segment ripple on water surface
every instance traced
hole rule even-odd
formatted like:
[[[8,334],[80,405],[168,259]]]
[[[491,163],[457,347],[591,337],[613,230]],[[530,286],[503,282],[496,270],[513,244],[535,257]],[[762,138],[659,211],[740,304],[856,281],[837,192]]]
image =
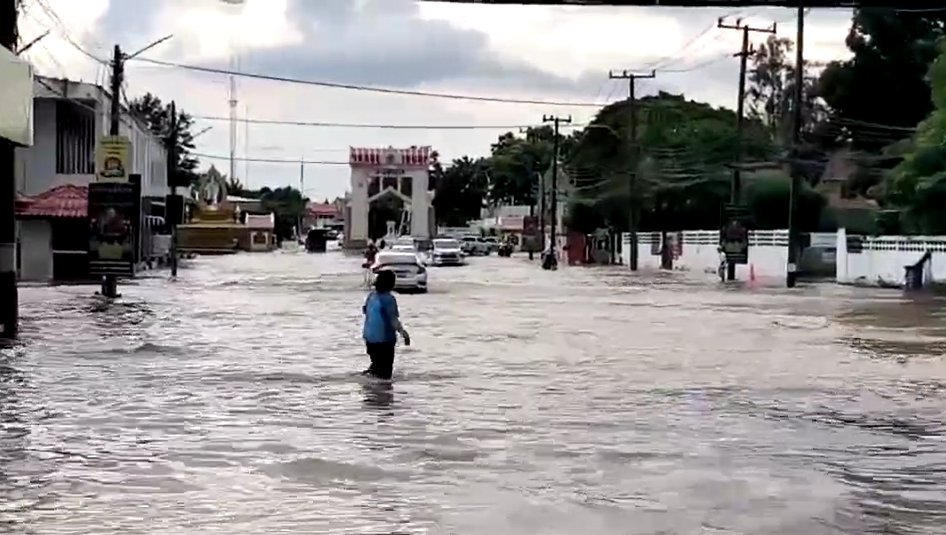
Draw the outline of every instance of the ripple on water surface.
[[[710,277],[693,274],[632,275],[619,269],[542,271],[520,259],[475,258],[467,268],[432,269],[430,294],[399,297],[402,313],[417,343],[399,351],[394,384],[371,383],[356,374],[366,363],[358,336],[364,291],[356,257],[281,253],[195,260],[173,284],[155,275],[125,286],[122,300],[106,307],[81,287],[23,289],[24,344],[0,356],[0,531],[87,534],[94,533],[588,533],[935,533],[946,523],[946,461],[943,356],[946,340],[941,302],[905,300],[895,293],[817,286],[795,289],[721,289]]]

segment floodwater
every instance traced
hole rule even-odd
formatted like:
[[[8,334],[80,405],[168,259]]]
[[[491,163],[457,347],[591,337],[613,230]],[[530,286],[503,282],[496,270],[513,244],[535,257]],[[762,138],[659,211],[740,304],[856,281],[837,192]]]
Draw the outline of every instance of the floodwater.
[[[630,275],[621,268],[541,270],[523,259],[477,258],[467,267],[431,269],[431,293],[398,298],[415,345],[400,349],[393,387],[368,383],[355,374],[367,365],[359,337],[363,291],[358,260],[341,254],[282,253],[197,259],[172,283],[159,273],[122,287],[125,297],[106,308],[90,295],[91,287],[23,289],[24,345],[0,356],[0,532],[49,534],[269,534],[273,533],[640,534],[745,533],[749,534],[946,533],[946,325],[943,302],[905,300],[898,292],[815,286],[794,289],[722,287],[709,274]]]

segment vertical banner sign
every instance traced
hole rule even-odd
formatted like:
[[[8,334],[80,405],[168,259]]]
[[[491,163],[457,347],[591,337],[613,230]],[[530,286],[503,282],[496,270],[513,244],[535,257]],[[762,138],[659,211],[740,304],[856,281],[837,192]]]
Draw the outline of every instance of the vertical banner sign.
[[[744,206],[728,205],[725,209],[725,225],[721,230],[720,242],[726,257],[727,262],[731,264],[747,264],[749,243],[748,228],[748,211]]]
[[[130,173],[132,148],[130,140],[124,136],[104,136],[99,143],[96,158],[97,182],[128,182]]]
[[[107,182],[98,182],[89,185],[88,210],[90,222],[89,259],[89,271],[92,276],[105,276],[109,275],[131,277],[135,274],[136,239],[140,217],[139,196],[138,187],[133,183]]]
[[[522,242],[521,249],[526,252],[537,252],[541,251],[538,223],[538,216],[524,216],[522,224]]]

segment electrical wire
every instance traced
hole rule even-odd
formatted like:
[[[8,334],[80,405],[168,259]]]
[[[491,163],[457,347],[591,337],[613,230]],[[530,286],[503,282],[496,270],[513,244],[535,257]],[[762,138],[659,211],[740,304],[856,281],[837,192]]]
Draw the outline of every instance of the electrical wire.
[[[143,57],[138,56],[129,60],[143,62],[161,66],[211,74],[231,76],[302,85],[375,93],[407,96],[513,104],[539,105],[565,107],[585,107],[602,108],[604,104],[597,102],[588,102],[562,101],[479,96],[462,94],[432,92],[381,87],[303,79],[291,77],[251,73],[227,69],[192,65]],[[669,73],[691,72],[705,65],[692,68],[667,71]]]
[[[89,52],[74,39],[70,34],[66,26],[56,12],[43,0],[34,0],[58,28],[61,35],[69,44],[91,59],[102,64],[107,64],[108,62]]]
[[[238,121],[251,124],[314,127],[345,128],[423,130],[505,130],[510,131],[528,128],[539,128],[544,125],[537,124],[527,125],[422,125],[400,124],[378,124],[308,121],[298,121],[267,119],[242,118]],[[231,118],[220,116],[192,115],[191,118],[209,121],[229,122]],[[585,124],[574,124],[561,125],[570,128],[583,128]]]
[[[347,166],[351,164],[348,160],[342,161],[313,160],[297,159],[261,158],[257,157],[233,157],[235,161],[258,163],[306,165],[342,165]],[[196,152],[192,152],[191,155],[196,157],[221,160],[229,160],[231,156],[215,155]]]

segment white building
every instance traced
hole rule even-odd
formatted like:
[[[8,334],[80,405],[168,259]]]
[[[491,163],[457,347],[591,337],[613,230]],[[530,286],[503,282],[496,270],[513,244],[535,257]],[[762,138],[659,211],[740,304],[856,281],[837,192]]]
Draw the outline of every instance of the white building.
[[[34,146],[17,149],[15,157],[15,178],[18,195],[17,210],[18,225],[19,271],[20,279],[39,281],[83,279],[87,277],[88,224],[87,209],[88,185],[96,180],[95,160],[96,145],[101,137],[108,134],[109,124],[110,95],[102,87],[91,84],[36,76],[34,91]],[[133,153],[130,173],[141,175],[142,209],[145,215],[151,214],[151,206],[162,206],[169,191],[167,177],[167,156],[162,140],[153,135],[145,124],[131,117],[123,106],[119,132],[131,140]]]
[[[383,237],[388,232],[384,229],[394,227],[397,234],[406,234],[422,238],[430,237],[434,231],[433,202],[434,188],[430,181],[429,167],[432,151],[430,146],[415,147],[405,149],[385,148],[350,148],[351,194],[345,214],[345,246],[351,248],[364,247],[369,240]],[[392,202],[400,207],[403,218],[399,221],[381,221],[371,208],[387,202]]]

